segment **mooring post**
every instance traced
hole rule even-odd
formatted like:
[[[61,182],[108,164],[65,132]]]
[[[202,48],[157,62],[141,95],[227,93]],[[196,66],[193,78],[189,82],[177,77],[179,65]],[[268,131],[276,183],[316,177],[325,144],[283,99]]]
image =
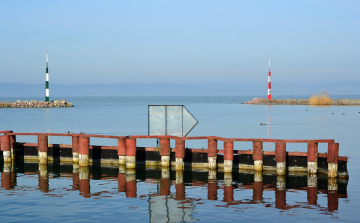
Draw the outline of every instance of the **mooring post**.
[[[275,161],[277,165],[277,175],[286,175],[286,143],[282,142],[277,142],[275,146]]]
[[[224,141],[224,198],[224,202],[230,202],[234,200],[233,195],[232,177],[233,159],[233,141]]]
[[[10,135],[10,145],[11,159],[14,160],[15,160],[16,156],[16,135]],[[11,134],[14,131],[10,131]]]
[[[73,163],[78,163],[79,161],[79,136],[72,136],[72,151],[73,159]]]
[[[209,168],[210,170],[218,168],[217,167],[217,162],[216,164],[217,154],[217,140],[215,139],[209,138],[208,141],[208,158]]]
[[[307,157],[308,173],[311,174],[316,174],[317,172],[318,150],[318,143],[313,142],[309,142],[308,145]]]
[[[84,135],[83,135],[79,137],[79,166],[81,167],[85,167],[89,166],[89,154],[90,138]]]
[[[119,165],[125,165],[126,163],[126,152],[125,139],[123,138],[118,138],[117,146],[119,161]]]
[[[253,141],[253,153],[254,167],[255,171],[263,171],[263,142],[259,141]]]
[[[224,141],[224,172],[232,172],[233,162],[233,141]]]
[[[338,167],[338,161],[339,147],[339,143],[328,143],[328,153],[327,157],[328,167],[328,177],[337,177]]]
[[[1,151],[3,151],[3,157],[4,163],[8,163],[12,162],[11,158],[11,154],[10,147],[11,147],[10,143],[10,139],[9,135],[4,135],[0,137],[1,139]]]
[[[38,149],[39,163],[40,165],[44,165],[47,164],[48,157],[47,152],[48,154],[48,136],[44,135],[45,134],[41,134],[39,135],[38,136]]]
[[[159,150],[161,158],[162,167],[169,167],[170,165],[170,139],[168,138],[160,138],[159,141]]]
[[[126,138],[125,141],[125,146],[126,164],[126,168],[135,169],[136,165],[136,138]]]
[[[176,171],[182,171],[184,168],[184,163],[183,159],[185,158],[185,140],[181,139],[176,139],[175,142],[175,151],[176,167]]]

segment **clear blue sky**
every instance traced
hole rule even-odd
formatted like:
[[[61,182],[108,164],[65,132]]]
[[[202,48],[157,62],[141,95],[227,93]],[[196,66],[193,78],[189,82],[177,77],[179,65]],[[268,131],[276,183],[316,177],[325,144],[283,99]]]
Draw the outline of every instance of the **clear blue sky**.
[[[40,1],[0,0],[0,82],[39,84],[45,82],[45,54],[49,51],[49,65],[50,83],[63,84],[128,83],[196,83],[209,82],[262,84],[267,81],[268,57],[271,56],[272,81],[278,83],[320,83],[340,81],[360,81],[360,1],[336,0],[312,1],[239,1],[184,0],[180,1],[135,1],[92,1],[52,0]]]

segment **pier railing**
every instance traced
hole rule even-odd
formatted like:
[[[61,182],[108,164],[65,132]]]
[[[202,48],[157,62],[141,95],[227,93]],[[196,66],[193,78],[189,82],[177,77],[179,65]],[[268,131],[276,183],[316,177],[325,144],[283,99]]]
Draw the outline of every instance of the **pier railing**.
[[[111,162],[131,168],[136,168],[137,154],[141,148],[136,146],[137,139],[141,139],[154,138],[159,139],[159,148],[141,147],[143,152],[154,153],[161,158],[157,161],[144,161],[149,165],[160,165],[163,167],[168,167],[175,166],[176,170],[183,170],[188,161],[184,162],[186,154],[194,154],[198,153],[207,157],[207,161],[200,160],[199,162],[192,160],[192,167],[197,167],[207,168],[211,170],[221,169],[225,172],[231,172],[235,169],[251,170],[258,171],[276,171],[277,175],[286,175],[287,172],[302,172],[306,171],[310,174],[325,173],[330,177],[348,177],[346,166],[348,158],[339,156],[339,143],[336,143],[334,139],[312,139],[308,140],[300,139],[274,139],[252,138],[226,138],[214,136],[179,137],[166,135],[156,136],[139,135],[123,136],[84,134],[62,133],[19,133],[8,130],[6,131],[0,131],[0,146],[3,153],[3,159],[5,163],[10,162],[15,159],[17,142],[16,141],[16,136],[37,136],[38,144],[22,143],[22,147],[27,146],[37,147],[38,156],[32,158],[38,159],[41,164],[46,164],[49,160],[48,155],[48,151],[51,146],[48,142],[48,136],[72,137],[72,145],[67,147],[72,153],[72,157],[68,157],[67,161],[79,163],[79,166],[89,166],[94,157],[89,157],[90,151],[95,149],[90,143],[90,138],[108,138],[117,139],[117,146],[97,146],[96,149],[105,150],[110,150],[117,153],[116,159],[111,159]],[[185,149],[185,142],[188,140],[208,140],[208,145],[207,149]],[[286,145],[290,143],[307,143],[307,152],[286,152]],[[253,142],[252,150],[234,150],[234,142]],[[264,142],[275,143],[275,151],[263,151],[263,144]],[[318,153],[318,143],[324,143],[328,145],[327,153]],[[175,140],[175,148],[170,148],[170,140]],[[223,141],[223,148],[218,149],[218,141]],[[302,162],[301,158],[307,162],[305,166],[296,164]],[[340,163],[341,171],[337,170]],[[240,160],[246,158],[246,163]],[[59,146],[64,148],[67,146],[61,145]]]

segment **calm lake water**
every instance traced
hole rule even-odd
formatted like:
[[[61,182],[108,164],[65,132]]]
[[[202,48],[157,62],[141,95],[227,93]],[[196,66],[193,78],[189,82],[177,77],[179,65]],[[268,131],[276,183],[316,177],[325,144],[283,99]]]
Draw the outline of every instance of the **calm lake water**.
[[[286,176],[286,191],[279,191],[276,187],[277,177],[272,175],[264,175],[260,193],[252,173],[233,173],[231,186],[226,185],[223,172],[215,174],[217,181],[210,181],[208,172],[185,171],[182,177],[173,171],[155,170],[146,170],[140,167],[130,173],[117,168],[92,166],[88,169],[79,169],[71,165],[49,164],[47,168],[40,167],[35,163],[31,164],[17,163],[11,166],[1,166],[0,211],[0,222],[33,222],[37,221],[54,222],[66,221],[75,222],[87,221],[120,222],[186,222],[190,221],[209,222],[240,221],[297,221],[314,220],[322,222],[344,221],[349,222],[358,222],[358,212],[360,208],[360,195],[358,191],[360,172],[360,159],[358,137],[360,133],[360,106],[246,105],[240,103],[251,100],[253,96],[231,96],[227,97],[74,97],[64,98],[76,106],[72,108],[38,108],[0,109],[0,130],[11,130],[18,132],[66,133],[70,131],[76,133],[119,135],[148,135],[148,105],[184,105],[200,123],[190,132],[189,136],[214,136],[248,138],[299,139],[333,139],[340,144],[340,156],[350,156],[348,164],[349,182],[341,182],[335,198],[327,189],[327,179],[319,176],[315,202],[312,198],[313,194],[307,186],[308,176]],[[116,145],[116,139],[91,139],[91,145]],[[186,147],[195,148],[207,148],[207,141],[186,141]],[[49,137],[49,143],[71,144],[71,138]],[[306,144],[288,144],[287,151],[306,151]],[[138,146],[156,146],[156,140],[152,139],[138,140]],[[37,142],[36,137],[26,136],[17,136],[17,142]],[[234,149],[252,149],[252,143],[234,143]],[[31,100],[43,100],[43,98],[0,98],[0,101]],[[264,142],[264,150],[274,150],[274,144]],[[327,152],[327,145],[319,144],[319,152]],[[360,96],[331,96],[335,98],[360,98]],[[283,96],[277,98],[304,98],[308,96]]]

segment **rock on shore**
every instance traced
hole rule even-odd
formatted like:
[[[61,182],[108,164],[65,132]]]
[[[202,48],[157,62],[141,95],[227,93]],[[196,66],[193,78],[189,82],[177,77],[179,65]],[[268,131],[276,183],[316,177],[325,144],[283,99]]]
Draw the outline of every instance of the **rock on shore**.
[[[31,100],[32,101],[24,101],[18,100],[15,102],[0,102],[0,108],[41,108],[60,107],[74,107],[71,102],[67,102],[64,100],[56,100],[48,102]]]

